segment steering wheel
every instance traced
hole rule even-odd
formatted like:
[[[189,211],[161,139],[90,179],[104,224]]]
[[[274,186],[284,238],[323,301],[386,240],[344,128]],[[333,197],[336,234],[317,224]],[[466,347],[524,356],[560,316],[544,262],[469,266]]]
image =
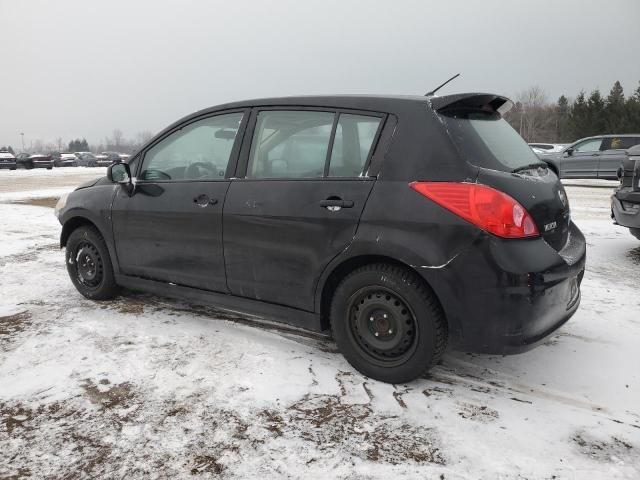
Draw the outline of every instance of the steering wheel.
[[[204,177],[210,174],[215,172],[215,168],[210,163],[200,162],[196,162],[188,166],[185,172],[185,179],[196,179]],[[201,169],[206,171],[203,175]]]

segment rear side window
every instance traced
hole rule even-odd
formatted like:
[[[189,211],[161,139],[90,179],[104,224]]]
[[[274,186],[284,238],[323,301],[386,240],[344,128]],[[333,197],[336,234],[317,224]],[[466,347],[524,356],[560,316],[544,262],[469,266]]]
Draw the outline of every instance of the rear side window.
[[[635,145],[640,144],[640,137],[611,137],[605,139],[604,144],[604,150],[617,149],[626,149],[630,148]]]
[[[322,177],[327,156],[335,114],[330,112],[294,111],[262,111],[258,115],[250,153],[247,174],[247,178],[305,178]]]
[[[462,111],[450,111],[440,113],[445,122],[449,134],[462,156],[470,163],[477,166],[494,170],[509,171],[532,164],[540,163],[539,159],[530,147],[514,129],[503,119],[499,113],[474,110],[466,110]]]
[[[246,178],[288,178],[357,177],[361,175],[373,148],[383,117],[340,113],[333,133],[337,114],[332,112],[296,111],[262,111],[258,113],[247,169]]]
[[[368,116],[348,114],[341,114],[337,126],[329,168],[329,177],[354,177],[362,175],[365,164],[370,154],[381,122],[381,118]]]

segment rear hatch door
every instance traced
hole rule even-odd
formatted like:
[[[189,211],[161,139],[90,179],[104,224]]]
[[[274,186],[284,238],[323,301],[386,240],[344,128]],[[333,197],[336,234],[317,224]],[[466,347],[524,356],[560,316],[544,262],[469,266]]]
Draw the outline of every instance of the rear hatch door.
[[[511,104],[506,98],[488,94],[472,94],[465,96],[446,97],[432,100],[432,105],[443,122],[452,141],[462,157],[469,163],[478,168],[477,182],[497,189],[511,196],[523,206],[532,216],[541,235],[550,246],[559,251],[564,247],[568,240],[570,220],[569,202],[564,188],[556,174],[550,169],[547,164],[539,159],[523,139],[508,123],[502,116]]]

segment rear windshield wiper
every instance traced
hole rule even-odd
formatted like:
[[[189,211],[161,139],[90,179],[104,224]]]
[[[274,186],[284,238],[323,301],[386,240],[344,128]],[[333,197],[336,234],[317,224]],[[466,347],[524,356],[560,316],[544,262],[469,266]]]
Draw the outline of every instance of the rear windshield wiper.
[[[535,169],[540,168],[548,168],[548,164],[545,162],[536,162],[513,169],[511,173],[517,173],[522,171]]]

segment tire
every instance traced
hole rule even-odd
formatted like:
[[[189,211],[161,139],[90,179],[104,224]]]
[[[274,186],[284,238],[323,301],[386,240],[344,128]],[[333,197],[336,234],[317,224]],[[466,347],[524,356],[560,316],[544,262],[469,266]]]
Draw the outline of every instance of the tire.
[[[79,292],[88,299],[97,300],[104,300],[113,298],[118,293],[119,288],[115,281],[112,263],[105,241],[99,232],[93,226],[80,226],[71,233],[67,241],[65,258],[67,268],[71,281]]]
[[[15,170],[18,168],[16,167],[10,167],[10,170]]]
[[[446,347],[448,333],[446,320],[435,294],[428,288],[414,272],[400,267],[382,263],[363,266],[353,271],[342,280],[336,289],[331,302],[330,319],[332,333],[338,347],[350,364],[361,373],[371,378],[389,383],[404,383],[423,376],[433,364],[438,363]]]
[[[629,228],[630,232],[636,239],[640,240],[640,228]]]

